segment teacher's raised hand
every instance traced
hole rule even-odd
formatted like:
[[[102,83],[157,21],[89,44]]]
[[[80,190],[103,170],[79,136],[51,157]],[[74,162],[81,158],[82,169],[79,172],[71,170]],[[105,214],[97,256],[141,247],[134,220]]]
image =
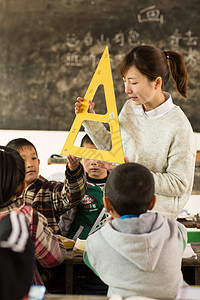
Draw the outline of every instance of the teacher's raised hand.
[[[77,101],[75,104],[75,114],[78,114],[80,111],[81,105],[82,107],[82,103],[84,99],[85,98],[79,97],[78,96]],[[89,103],[88,113],[95,113],[94,109],[95,105],[95,103],[90,100]]]

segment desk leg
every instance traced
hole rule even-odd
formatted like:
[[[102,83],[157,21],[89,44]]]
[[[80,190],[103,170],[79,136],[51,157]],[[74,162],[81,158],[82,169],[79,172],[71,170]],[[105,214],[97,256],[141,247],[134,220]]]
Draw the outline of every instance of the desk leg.
[[[200,285],[200,267],[195,267],[195,285]]]
[[[73,265],[71,264],[66,264],[66,294],[73,294]]]

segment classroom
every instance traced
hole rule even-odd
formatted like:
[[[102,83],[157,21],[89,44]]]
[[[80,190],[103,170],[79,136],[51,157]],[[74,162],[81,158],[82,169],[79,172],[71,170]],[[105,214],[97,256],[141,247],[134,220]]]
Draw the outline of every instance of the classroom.
[[[195,300],[200,298],[200,105],[198,98],[200,71],[199,25],[200,17],[200,2],[196,0],[187,1],[117,0],[29,0],[29,6],[25,0],[11,1],[0,0],[1,39],[0,128],[0,214],[0,250],[4,256],[5,248],[16,255],[23,252],[36,258],[36,269],[32,270],[32,280],[24,293],[10,297],[2,278],[0,300],[52,299],[65,300],[122,300],[126,298],[146,300]],[[31,237],[35,254],[28,253],[29,239],[22,252],[10,245],[5,246],[4,234],[9,234],[8,224],[15,233],[12,218],[22,226],[24,216],[28,227],[28,236]],[[17,163],[12,172],[19,172],[19,164],[25,177],[10,196],[8,203],[3,199],[5,184],[3,179],[9,176],[8,168],[3,169],[4,155],[13,156]],[[126,194],[132,202],[149,198],[149,205],[143,209],[138,201],[136,207],[123,208],[116,200],[120,195],[127,207]],[[150,221],[144,246],[138,237]],[[52,258],[52,264],[41,252],[39,246]],[[14,277],[7,274],[4,280],[12,280],[10,286],[14,284]],[[16,209],[21,211],[17,217],[9,213]],[[20,138],[19,145],[10,143]],[[35,221],[39,229],[33,231]],[[20,267],[13,260],[13,268]],[[123,243],[118,249],[119,240]],[[145,250],[148,241],[150,248]],[[145,185],[137,189],[137,185]]]

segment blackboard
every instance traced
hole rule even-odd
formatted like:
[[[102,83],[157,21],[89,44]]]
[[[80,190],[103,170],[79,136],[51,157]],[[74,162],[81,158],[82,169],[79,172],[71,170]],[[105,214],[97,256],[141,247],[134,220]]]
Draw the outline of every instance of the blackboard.
[[[195,131],[200,133],[200,66],[199,30],[200,18],[200,0],[143,1],[139,0],[30,0],[0,0],[0,129],[35,130],[70,130],[74,117],[74,104],[77,96],[84,96],[104,49],[108,45],[109,49],[117,105],[119,113],[127,97],[124,92],[124,86],[119,74],[119,65],[123,55],[133,47],[139,44],[147,44],[154,45],[164,50],[177,50],[183,54],[187,66],[189,81],[188,100],[183,99],[178,93],[171,79],[165,89],[172,94],[174,102],[181,107],[188,117]],[[99,88],[95,96],[96,108],[97,112],[102,113],[106,110],[103,89]]]

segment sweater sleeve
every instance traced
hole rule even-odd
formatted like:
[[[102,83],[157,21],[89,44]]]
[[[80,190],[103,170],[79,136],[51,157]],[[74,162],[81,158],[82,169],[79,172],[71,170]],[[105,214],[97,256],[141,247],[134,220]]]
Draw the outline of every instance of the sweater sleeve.
[[[36,211],[37,215],[37,221],[32,221],[30,227],[30,232],[32,236],[33,234],[31,233],[35,232],[35,256],[37,260],[43,267],[48,268],[54,267],[62,263],[64,260],[66,256],[66,250],[63,244],[57,235],[54,234],[52,230],[48,225],[47,219],[40,213]]]
[[[86,175],[83,166],[80,164],[75,170],[71,171],[66,167],[64,183],[57,183],[59,184],[54,183],[53,191],[52,193],[52,197],[54,208],[57,212],[58,216],[59,215],[63,214],[67,210],[77,205],[85,195],[87,187],[86,186]]]
[[[97,148],[97,149],[106,151],[110,151],[112,147],[111,137],[110,133],[101,122],[91,121],[84,121],[83,124],[85,131],[89,136]]]
[[[195,162],[196,150],[196,142],[195,137],[193,132],[189,133],[180,133],[179,131],[176,135],[172,143],[168,152],[167,159],[167,166],[165,171],[161,173],[155,171],[153,174],[155,182],[155,190],[156,194],[161,194],[165,196],[171,196],[178,197],[186,193],[191,191],[193,183],[194,175]]]
[[[182,195],[186,193],[192,187],[194,175],[195,157],[193,153],[189,151],[186,152],[178,153],[168,158],[168,165],[166,171],[162,173],[157,172],[153,174],[155,182],[155,193],[160,194],[166,196],[172,196],[177,197]]]
[[[68,235],[68,233],[70,229],[70,227],[74,220],[76,216],[77,208],[77,206],[76,206],[72,208],[71,209],[66,211],[65,213],[60,216],[59,225],[59,227],[63,236],[67,237]]]

